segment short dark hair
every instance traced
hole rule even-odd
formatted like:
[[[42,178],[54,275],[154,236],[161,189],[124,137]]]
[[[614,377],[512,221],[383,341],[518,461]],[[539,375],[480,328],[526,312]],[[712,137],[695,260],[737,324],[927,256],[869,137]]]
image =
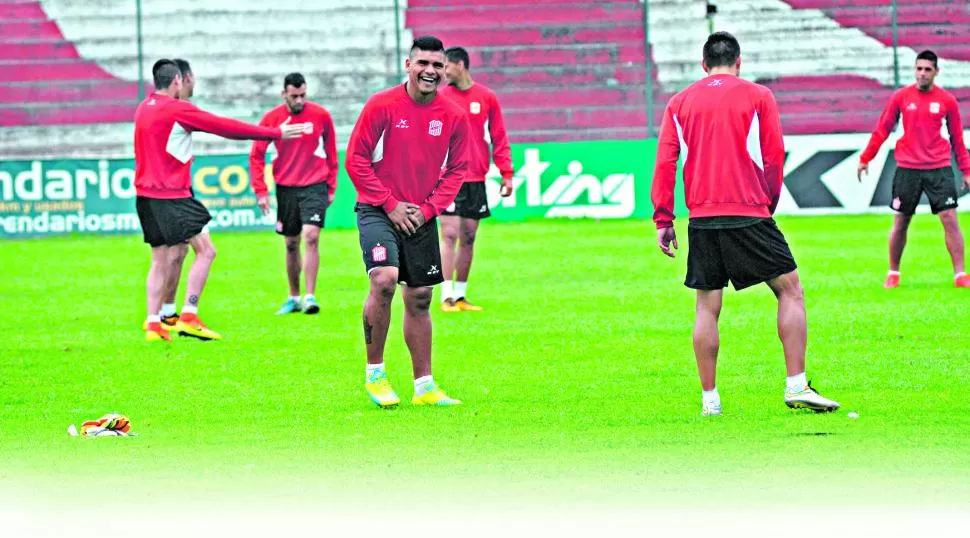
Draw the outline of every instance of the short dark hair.
[[[463,62],[465,69],[470,69],[470,58],[466,49],[457,46],[448,48],[445,52],[445,54],[448,60],[454,63]]]
[[[169,88],[177,76],[181,76],[181,71],[178,66],[174,61],[166,59],[160,59],[154,64],[152,69],[154,85],[156,89],[161,90]]]
[[[706,66],[710,68],[735,65],[741,53],[739,42],[731,33],[720,31],[711,34],[708,38],[703,48],[703,59]]]
[[[445,50],[444,46],[441,40],[433,36],[422,36],[415,39],[414,40],[409,50],[412,54],[415,50],[438,52],[444,52]]]
[[[918,54],[916,58],[917,61],[922,60],[927,60],[932,62],[934,69],[938,69],[938,56],[931,50],[924,50]]]
[[[284,91],[288,86],[292,86],[298,88],[306,84],[306,80],[302,74],[298,72],[288,73],[284,78]]]
[[[192,74],[192,70],[188,61],[180,58],[177,58],[172,60],[178,67],[183,77],[188,74]]]

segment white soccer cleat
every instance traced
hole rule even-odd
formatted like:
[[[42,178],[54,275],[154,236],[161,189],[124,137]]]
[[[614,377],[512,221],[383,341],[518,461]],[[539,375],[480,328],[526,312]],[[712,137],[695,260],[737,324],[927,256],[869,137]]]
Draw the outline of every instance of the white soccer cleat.
[[[785,403],[789,408],[796,409],[810,409],[819,412],[831,412],[839,409],[840,404],[833,400],[823,397],[813,388],[810,382],[800,391],[794,392],[786,389],[785,396]]]
[[[718,404],[703,404],[702,409],[701,416],[718,416],[722,414],[721,406],[718,402]]]

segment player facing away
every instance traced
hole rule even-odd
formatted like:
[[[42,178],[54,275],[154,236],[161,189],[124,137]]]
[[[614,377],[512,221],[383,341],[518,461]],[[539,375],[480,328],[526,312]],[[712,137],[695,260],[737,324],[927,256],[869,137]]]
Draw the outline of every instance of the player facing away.
[[[907,237],[908,228],[922,194],[926,193],[933,214],[938,214],[945,232],[945,243],[954,268],[954,286],[960,288],[970,288],[970,277],[965,273],[964,258],[964,242],[956,212],[958,195],[951,163],[951,144],[965,183],[970,189],[970,155],[964,142],[962,125],[958,103],[952,94],[934,84],[935,78],[939,72],[937,55],[927,49],[917,56],[915,68],[916,83],[896,91],[884,110],[866,148],[860,157],[857,176],[861,182],[863,173],[868,174],[868,166],[902,116],[903,132],[895,147],[895,158],[898,166],[893,180],[891,208],[896,211],[889,239],[889,270],[883,288],[897,288],[900,283],[900,264]],[[945,119],[949,133],[950,143],[941,136],[941,129]]]
[[[327,208],[332,203],[337,183],[338,161],[334,124],[331,115],[322,105],[306,100],[307,84],[301,73],[290,73],[284,78],[282,95],[284,103],[267,112],[260,122],[261,126],[276,127],[287,121],[307,125],[303,136],[298,139],[274,142],[277,154],[272,164],[273,177],[276,188],[277,210],[276,232],[284,237],[287,275],[289,286],[289,297],[277,313],[281,315],[297,312],[316,314],[320,309],[315,294],[319,263],[319,233],[324,224]],[[267,186],[264,179],[265,157],[269,142],[262,140],[254,142],[250,155],[250,178],[263,214],[269,214],[270,206]],[[302,300],[300,296],[300,279],[301,269],[305,277],[306,293]],[[305,259],[301,260],[301,238],[306,248]]]
[[[152,261],[147,280],[147,316],[146,340],[150,342],[171,340],[168,330],[161,325],[159,313],[170,271],[177,270],[177,265],[184,256],[184,244],[190,244],[195,253],[186,288],[186,300],[180,317],[174,327],[179,333],[205,339],[220,339],[221,335],[205,326],[198,316],[198,305],[216,250],[205,228],[211,217],[207,209],[194,197],[191,188],[192,132],[202,131],[233,139],[270,139],[299,137],[304,129],[304,125],[284,125],[279,128],[260,127],[204,112],[188,102],[178,98],[182,89],[181,73],[176,62],[162,59],[153,66],[153,75],[156,92],[148,96],[136,109],[134,134],[136,207],[146,243],[152,247]]]
[[[443,283],[441,297],[441,310],[446,312],[481,311],[481,307],[471,304],[467,299],[467,286],[473,255],[474,244],[481,219],[489,218],[490,212],[485,186],[485,177],[493,160],[501,175],[501,196],[506,197],[512,195],[512,179],[514,174],[505,124],[497,96],[493,91],[481,84],[473,81],[470,72],[470,59],[467,51],[460,47],[450,47],[446,52],[445,74],[448,84],[440,93],[451,99],[464,109],[468,116],[471,137],[469,143],[469,170],[454,202],[441,214]]]
[[[730,281],[738,291],[765,282],[778,298],[778,333],[783,344],[787,373],[784,401],[789,407],[833,412],[840,404],[819,395],[809,384],[804,370],[807,334],[804,294],[789,246],[772,218],[782,187],[785,154],[779,113],[771,90],[740,78],[740,44],[727,31],[711,34],[703,47],[703,67],[708,76],[696,82],[672,98],[666,108],[661,129],[652,192],[659,248],[671,258],[678,247],[674,227],[674,195],[678,158],[684,158],[684,188],[689,215],[688,233],[689,237],[686,286],[696,290],[696,316],[692,342],[702,385],[702,415],[721,415],[721,402],[715,383],[719,340],[718,325],[724,289]]]
[[[408,78],[405,83],[372,96],[362,110],[349,141],[345,166],[358,193],[356,208],[361,250],[371,286],[363,308],[363,326],[367,357],[365,388],[372,400],[381,407],[395,407],[400,401],[391,386],[384,368],[384,351],[390,320],[390,308],[397,284],[401,282],[404,305],[404,338],[411,355],[414,378],[413,405],[460,405],[460,400],[449,398],[434,382],[431,369],[432,327],[429,311],[433,286],[443,281],[436,218],[452,203],[460,188],[468,166],[468,121],[464,111],[452,101],[437,94],[445,69],[444,47],[438,38],[426,36],[415,39],[405,62]]]

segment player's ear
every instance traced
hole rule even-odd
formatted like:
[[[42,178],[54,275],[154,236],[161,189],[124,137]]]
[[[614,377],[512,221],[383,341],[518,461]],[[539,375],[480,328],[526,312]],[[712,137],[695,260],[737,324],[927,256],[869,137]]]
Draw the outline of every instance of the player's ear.
[[[706,62],[702,60],[701,63],[702,68],[705,73],[709,73],[710,70],[706,64]]]

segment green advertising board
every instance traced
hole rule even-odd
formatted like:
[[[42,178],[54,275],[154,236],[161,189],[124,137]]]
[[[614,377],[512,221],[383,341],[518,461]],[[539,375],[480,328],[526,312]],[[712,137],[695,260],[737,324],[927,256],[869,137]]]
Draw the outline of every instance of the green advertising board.
[[[494,221],[520,221],[533,218],[649,219],[652,211],[649,190],[656,150],[656,141],[627,141],[514,144],[512,155],[516,171],[514,196],[503,199],[499,197],[499,175],[494,169],[486,184]],[[70,233],[137,233],[140,227],[135,210],[134,159],[107,159],[87,160],[0,161],[0,238],[18,238]],[[212,230],[274,230],[275,215],[261,215],[249,183],[248,154],[196,156],[192,171],[194,192],[213,214]],[[342,153],[336,197],[326,216],[326,228],[351,228],[355,226],[354,206],[356,193],[344,169]]]

